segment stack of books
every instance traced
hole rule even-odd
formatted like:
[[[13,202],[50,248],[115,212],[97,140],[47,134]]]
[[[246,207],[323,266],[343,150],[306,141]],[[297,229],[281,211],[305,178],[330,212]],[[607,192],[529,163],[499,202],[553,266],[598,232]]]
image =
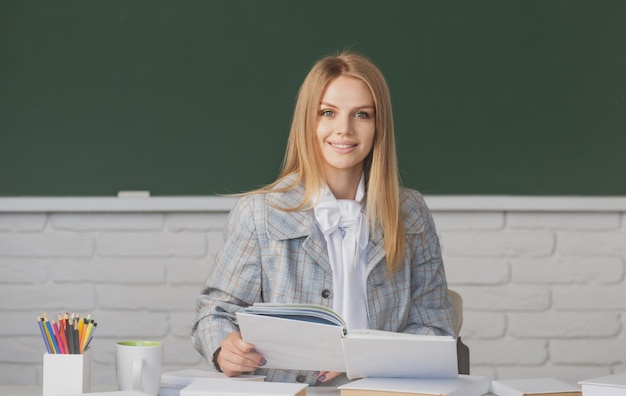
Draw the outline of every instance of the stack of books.
[[[235,377],[228,377],[223,373],[208,369],[186,369],[164,372],[161,374],[161,386],[159,392],[159,396],[180,396],[182,390],[188,386],[195,382],[212,381],[225,381],[229,382],[236,381],[246,381],[263,382],[265,377],[258,375],[245,374]]]
[[[527,379],[496,380],[492,382],[491,392],[499,396],[581,396],[582,392],[579,388],[554,378],[531,378]]]
[[[368,378],[357,380],[339,387],[340,392],[340,396],[481,396],[488,393],[490,389],[491,382],[488,377],[471,375],[460,375],[455,379],[432,379],[410,378]]]
[[[626,396],[626,373],[622,373],[595,378],[578,382],[581,386],[583,396]]]
[[[183,388],[180,392],[180,396],[305,396],[308,384],[271,382],[230,381],[196,380],[189,385]]]

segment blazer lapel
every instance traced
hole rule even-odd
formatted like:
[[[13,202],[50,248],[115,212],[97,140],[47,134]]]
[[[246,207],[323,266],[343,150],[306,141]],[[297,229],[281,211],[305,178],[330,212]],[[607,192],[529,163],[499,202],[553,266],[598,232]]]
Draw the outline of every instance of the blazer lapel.
[[[288,208],[297,206],[301,202],[303,195],[303,186],[299,185],[285,192],[269,193],[268,198],[267,212],[268,235],[271,239],[280,240],[285,240],[301,238],[306,238],[303,242],[303,249],[311,256],[312,260],[322,267],[327,272],[332,273],[323,235],[318,230],[314,222],[313,213],[312,209],[301,210],[297,211],[285,211],[280,209],[282,206]]]
[[[402,219],[406,235],[417,234],[423,232],[425,221],[424,217],[420,210],[414,210],[415,204],[412,200],[408,205],[405,201],[413,198],[410,192],[403,190],[401,196]],[[381,263],[385,257],[383,236],[381,228],[376,228],[373,235],[371,235],[368,247],[369,249],[369,254],[367,262],[366,274],[369,276],[377,265]],[[407,206],[413,209],[411,210],[406,210]]]
[[[372,270],[382,261],[385,256],[383,236],[381,228],[376,228],[373,235],[370,235],[368,246],[368,253],[366,269],[366,276],[369,276]]]

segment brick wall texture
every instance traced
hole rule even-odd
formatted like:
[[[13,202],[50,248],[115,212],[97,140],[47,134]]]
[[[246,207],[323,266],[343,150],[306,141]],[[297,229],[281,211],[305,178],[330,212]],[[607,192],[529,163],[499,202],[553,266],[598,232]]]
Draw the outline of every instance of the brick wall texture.
[[[92,380],[93,385],[115,385],[114,347],[115,341],[137,339],[162,340],[165,346],[165,370],[206,367],[202,357],[192,348],[189,336],[196,298],[222,243],[222,229],[227,216],[227,211],[180,212],[81,213],[0,213],[0,385],[42,384],[43,345],[35,317],[43,312],[56,316],[59,312],[72,311],[90,314],[99,322],[93,343]],[[471,372],[495,379],[551,376],[571,382],[626,370],[626,296],[625,273],[626,249],[626,217],[623,212],[565,212],[441,211],[433,211],[441,241],[449,286],[460,293],[464,301],[464,321],[461,334],[471,353]]]

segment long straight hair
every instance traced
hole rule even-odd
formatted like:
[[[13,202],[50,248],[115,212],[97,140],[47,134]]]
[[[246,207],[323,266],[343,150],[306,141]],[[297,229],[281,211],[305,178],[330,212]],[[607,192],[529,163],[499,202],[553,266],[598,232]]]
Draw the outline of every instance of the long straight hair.
[[[275,191],[287,191],[299,184],[304,183],[304,194],[302,202],[297,207],[280,209],[291,211],[301,210],[312,206],[314,198],[325,185],[322,167],[322,159],[315,136],[318,121],[319,105],[325,90],[329,83],[341,75],[357,78],[366,84],[373,97],[375,109],[375,133],[372,151],[365,159],[364,170],[366,185],[366,212],[372,230],[379,225],[383,232],[388,274],[394,273],[401,265],[405,252],[405,235],[400,206],[400,184],[395,145],[392,108],[388,86],[380,70],[368,59],[363,56],[349,52],[343,52],[337,55],[325,57],[317,62],[309,72],[299,90],[281,173],[276,181],[251,193]],[[286,186],[276,187],[280,182],[294,174],[293,182]]]

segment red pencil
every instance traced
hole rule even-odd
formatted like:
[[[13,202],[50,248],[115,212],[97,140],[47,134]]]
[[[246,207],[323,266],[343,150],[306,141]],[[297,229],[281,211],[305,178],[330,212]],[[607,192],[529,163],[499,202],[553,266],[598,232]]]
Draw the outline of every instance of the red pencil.
[[[66,355],[67,354],[69,354],[69,346],[67,341],[66,332],[66,323],[64,319],[61,315],[60,312],[58,316],[59,320],[59,332]]]
[[[59,352],[63,354],[66,353],[64,347],[62,340],[60,336],[57,324],[54,320],[55,319],[51,319],[53,330],[53,335],[56,339],[59,350]]]

